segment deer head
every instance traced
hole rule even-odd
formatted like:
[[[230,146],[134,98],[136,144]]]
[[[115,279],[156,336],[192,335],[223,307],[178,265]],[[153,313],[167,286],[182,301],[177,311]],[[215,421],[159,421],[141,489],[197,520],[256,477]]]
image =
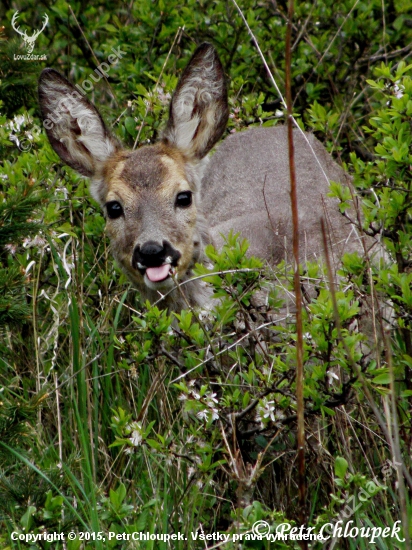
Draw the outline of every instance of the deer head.
[[[44,15],[44,19],[42,28],[38,31],[35,31],[32,36],[28,36],[26,31],[20,31],[20,27],[15,26],[18,16],[19,12],[16,11],[12,19],[11,23],[14,30],[23,37],[23,40],[27,48],[28,54],[33,52],[35,42],[38,36],[42,33],[45,28],[47,24],[49,19],[47,14]]]
[[[195,262],[202,260],[204,245],[209,242],[208,230],[200,202],[200,185],[207,154],[224,132],[228,117],[227,94],[223,68],[214,48],[206,43],[198,47],[183,73],[172,98],[169,111],[169,119],[158,143],[132,151],[123,149],[107,129],[96,108],[86,99],[62,76],[54,70],[48,68],[42,72],[39,84],[39,100],[44,123],[51,145],[63,161],[82,174],[91,178],[91,193],[103,208],[113,252],[120,265],[146,298],[155,301],[160,295],[174,288],[176,283],[190,279]],[[186,293],[188,302],[193,304],[201,301],[202,289],[193,283]],[[188,305],[180,302],[175,289],[166,301],[173,310]]]

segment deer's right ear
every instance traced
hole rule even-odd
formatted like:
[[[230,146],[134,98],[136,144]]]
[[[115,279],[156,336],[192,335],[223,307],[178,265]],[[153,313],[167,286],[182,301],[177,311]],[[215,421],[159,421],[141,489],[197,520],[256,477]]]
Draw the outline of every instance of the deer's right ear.
[[[95,174],[99,164],[103,163],[120,148],[118,141],[111,136],[97,110],[68,80],[53,69],[44,69],[39,80],[39,100],[43,123],[49,140],[54,150],[65,163],[83,175],[91,177]]]

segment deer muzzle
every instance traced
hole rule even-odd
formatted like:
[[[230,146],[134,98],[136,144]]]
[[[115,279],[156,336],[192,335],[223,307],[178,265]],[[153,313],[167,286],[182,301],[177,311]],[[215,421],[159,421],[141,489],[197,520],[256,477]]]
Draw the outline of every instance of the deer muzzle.
[[[175,269],[182,254],[174,248],[169,242],[164,240],[162,244],[154,241],[148,241],[142,245],[137,245],[134,250],[133,254],[132,263],[133,268],[138,270],[144,277],[146,285],[150,287],[160,285],[170,278],[175,274]]]

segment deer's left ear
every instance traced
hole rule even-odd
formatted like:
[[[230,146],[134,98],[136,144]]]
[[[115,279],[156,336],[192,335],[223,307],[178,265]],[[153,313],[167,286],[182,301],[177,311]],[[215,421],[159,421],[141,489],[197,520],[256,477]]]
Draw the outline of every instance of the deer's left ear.
[[[196,50],[183,73],[171,100],[169,115],[169,120],[162,136],[163,141],[176,147],[190,160],[199,160],[203,158],[220,138],[225,130],[228,118],[227,90],[223,67],[215,49],[211,44],[203,43]]]
[[[45,69],[41,74],[39,81],[39,100],[43,123],[52,147],[63,161],[80,173],[91,178],[96,173],[96,169],[120,148],[118,141],[110,134],[97,110],[87,99],[83,97],[69,81],[53,69]]]

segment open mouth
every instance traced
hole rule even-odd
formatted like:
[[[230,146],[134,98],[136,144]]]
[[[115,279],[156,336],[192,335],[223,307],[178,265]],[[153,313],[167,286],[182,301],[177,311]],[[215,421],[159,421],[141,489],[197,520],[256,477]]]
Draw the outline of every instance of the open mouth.
[[[158,266],[146,266],[138,262],[137,267],[140,272],[145,278],[149,283],[158,284],[168,280],[176,274],[176,266],[172,265],[172,258],[167,257],[164,262],[164,263]]]
[[[177,274],[178,270],[177,266],[181,257],[181,253],[172,246],[169,242],[165,241],[161,243],[149,240],[142,245],[137,245],[134,250],[132,255],[131,264],[133,268],[139,271],[144,280],[145,285],[153,290],[159,290],[173,287],[173,282],[172,278]]]

